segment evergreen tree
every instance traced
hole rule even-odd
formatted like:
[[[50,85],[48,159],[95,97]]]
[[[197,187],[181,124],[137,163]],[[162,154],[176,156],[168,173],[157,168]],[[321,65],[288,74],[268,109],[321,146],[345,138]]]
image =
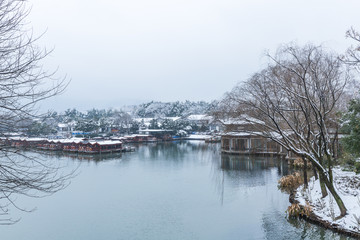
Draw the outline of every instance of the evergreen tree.
[[[344,116],[343,119],[343,125],[342,130],[349,135],[342,140],[345,150],[346,150],[351,153],[355,154],[359,154],[360,152],[360,99],[354,99],[350,101],[348,111]]]

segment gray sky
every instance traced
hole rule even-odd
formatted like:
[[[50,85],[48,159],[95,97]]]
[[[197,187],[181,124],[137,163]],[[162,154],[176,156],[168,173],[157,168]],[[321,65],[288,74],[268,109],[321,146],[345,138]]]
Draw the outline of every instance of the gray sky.
[[[238,82],[246,79],[263,66],[265,60],[263,55],[266,50],[275,51],[280,44],[294,42],[301,44],[311,42],[324,45],[341,53],[353,42],[345,38],[345,31],[352,26],[360,31],[359,0],[239,0],[83,0],[29,0],[32,10],[29,20],[36,33],[47,32],[38,44],[56,49],[46,61],[46,66],[50,68],[59,67],[58,75],[67,74],[72,80],[66,92],[62,95],[43,103],[42,107],[47,109],[62,110],[75,107],[81,109],[117,107],[152,100],[166,101],[201,100],[209,101],[220,98]]]

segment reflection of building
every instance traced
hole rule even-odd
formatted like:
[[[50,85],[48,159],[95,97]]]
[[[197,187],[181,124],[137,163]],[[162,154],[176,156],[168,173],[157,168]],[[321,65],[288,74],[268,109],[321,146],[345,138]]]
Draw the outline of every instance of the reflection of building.
[[[248,156],[240,156],[225,154],[221,154],[221,169],[226,170],[231,170],[251,172],[262,171],[263,169],[267,169],[277,167],[279,175],[287,175],[289,171],[287,162],[279,159],[273,158],[262,157]]]

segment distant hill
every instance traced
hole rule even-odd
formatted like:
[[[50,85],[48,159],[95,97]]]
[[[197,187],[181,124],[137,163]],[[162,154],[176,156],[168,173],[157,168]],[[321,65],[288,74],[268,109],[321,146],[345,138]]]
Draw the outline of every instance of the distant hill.
[[[134,106],[130,114],[135,117],[146,118],[169,117],[174,117],[178,116],[182,117],[187,116],[193,114],[205,114],[214,108],[216,104],[216,102],[209,103],[204,101],[195,102],[189,101],[182,102],[178,101],[174,102],[160,102],[152,101],[150,102]]]

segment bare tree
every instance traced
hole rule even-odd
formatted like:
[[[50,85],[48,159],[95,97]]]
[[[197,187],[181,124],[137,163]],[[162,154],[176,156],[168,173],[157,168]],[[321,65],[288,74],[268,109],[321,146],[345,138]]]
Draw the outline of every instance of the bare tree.
[[[351,77],[347,69],[337,56],[326,52],[320,47],[309,45],[301,48],[297,46],[290,45],[280,48],[275,56],[268,55],[271,62],[267,68],[255,74],[246,82],[237,86],[227,96],[224,101],[229,107],[232,117],[239,116],[255,126],[257,134],[276,142],[289,151],[293,152],[298,156],[309,160],[318,171],[321,182],[323,197],[327,194],[326,188],[334,197],[341,211],[341,216],[346,215],[346,207],[334,188],[333,182],[332,169],[335,147],[332,140],[335,136],[338,122],[339,101],[344,91],[345,86]]]
[[[121,110],[119,111],[116,110],[114,113],[114,120],[113,124],[115,128],[116,127],[119,128],[122,132],[126,131],[126,133],[129,133],[129,125],[131,124],[132,120],[131,116],[127,113]]]
[[[346,33],[346,37],[351,39],[355,41],[356,45],[353,45],[348,48],[345,55],[342,58],[346,64],[347,63],[349,65],[355,67],[359,72],[360,54],[360,35],[354,28],[350,28]]]
[[[28,121],[36,114],[36,103],[43,100],[63,92],[67,84],[66,79],[58,79],[54,78],[54,72],[48,72],[43,69],[42,61],[49,53],[49,52],[36,46],[37,38],[32,35],[25,20],[29,13],[24,0],[0,0],[0,137],[5,137],[5,132],[12,132],[19,131],[32,121]],[[14,197],[19,194],[29,196],[40,196],[44,194],[50,194],[63,188],[66,184],[69,175],[60,175],[58,166],[50,163],[46,160],[23,155],[20,151],[14,150],[1,145],[0,148],[0,214],[5,215],[9,215],[9,204],[17,207],[14,201]],[[13,223],[10,215],[1,219],[0,223],[5,224]]]

